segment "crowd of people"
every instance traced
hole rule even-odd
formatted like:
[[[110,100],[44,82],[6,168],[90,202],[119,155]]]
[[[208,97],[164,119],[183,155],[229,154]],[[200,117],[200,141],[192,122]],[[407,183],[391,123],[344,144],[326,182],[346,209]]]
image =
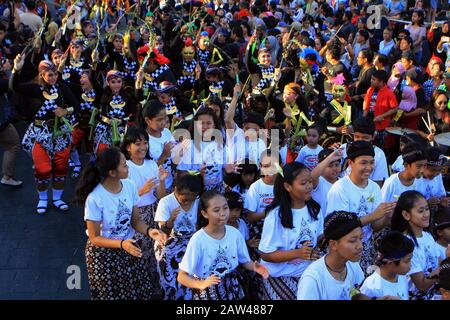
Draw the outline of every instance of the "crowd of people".
[[[44,216],[49,212],[49,202],[58,210],[68,213],[72,200],[84,208],[88,239],[85,250],[89,284],[93,299],[275,300],[424,299],[450,300],[450,212],[448,199],[450,138],[450,2],[442,0],[415,1],[397,0],[370,1],[352,0],[272,0],[154,1],[112,0],[56,1],[51,5],[44,1],[0,1],[0,52],[1,60],[0,145],[4,150],[1,184],[17,188],[23,183],[15,178],[14,165],[21,146],[32,158],[38,201],[34,213]],[[63,195],[66,181],[76,182],[75,195]],[[19,134],[14,122],[26,122],[26,132]]]

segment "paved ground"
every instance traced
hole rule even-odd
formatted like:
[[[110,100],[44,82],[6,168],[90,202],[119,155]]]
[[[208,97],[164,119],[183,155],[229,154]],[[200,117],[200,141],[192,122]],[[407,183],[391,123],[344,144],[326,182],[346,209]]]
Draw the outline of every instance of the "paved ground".
[[[84,246],[86,241],[85,228],[82,209],[72,206],[68,214],[64,214],[53,208],[49,210],[47,216],[38,216],[34,213],[38,198],[34,186],[33,175],[31,159],[22,150],[17,160],[17,178],[24,181],[24,186],[20,189],[11,189],[0,185],[0,299],[90,299],[84,255]],[[66,283],[68,278],[67,270],[70,265],[80,266],[81,274],[81,289],[68,290]],[[63,199],[70,201],[73,194],[75,181],[69,178]],[[22,137],[23,125],[17,125]],[[4,151],[0,150],[0,159]]]

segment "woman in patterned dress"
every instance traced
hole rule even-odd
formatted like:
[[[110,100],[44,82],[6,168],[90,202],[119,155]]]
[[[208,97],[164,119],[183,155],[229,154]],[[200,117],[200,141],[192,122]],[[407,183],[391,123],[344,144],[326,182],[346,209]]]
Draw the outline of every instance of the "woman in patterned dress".
[[[137,204],[139,198],[137,189],[134,183],[128,179],[128,168],[125,156],[117,148],[107,148],[98,158],[94,165],[91,161],[83,172],[76,189],[76,202],[85,204],[85,218],[89,238],[85,250],[89,284],[93,300],[134,300],[151,299],[153,295],[153,283],[139,244],[133,237],[138,232],[157,241],[165,241],[165,235],[158,230],[153,229],[140,219]]]
[[[126,126],[134,117],[136,113],[136,99],[134,94],[129,94],[127,90],[124,89],[123,79],[120,72],[116,70],[110,70],[106,76],[106,80],[107,86],[102,95],[100,102],[99,122],[96,126],[93,137],[94,145],[94,149],[97,156],[105,149],[111,146],[116,146],[120,144],[121,136],[124,134]]]
[[[14,70],[10,79],[10,87],[14,92],[29,97],[30,109],[36,113],[24,136],[22,143],[24,150],[30,154],[33,160],[34,170],[39,198],[37,209],[37,214],[46,214],[48,206],[48,197],[47,193],[50,182],[52,178],[53,196],[53,205],[64,212],[68,211],[69,207],[62,199],[65,178],[68,171],[68,163],[70,151],[70,133],[71,127],[66,117],[78,109],[78,101],[63,81],[58,81],[58,75],[56,67],[52,62],[45,60],[41,61],[38,66],[39,76],[38,84],[34,82],[20,83],[19,77],[26,57],[19,54],[14,61]]]

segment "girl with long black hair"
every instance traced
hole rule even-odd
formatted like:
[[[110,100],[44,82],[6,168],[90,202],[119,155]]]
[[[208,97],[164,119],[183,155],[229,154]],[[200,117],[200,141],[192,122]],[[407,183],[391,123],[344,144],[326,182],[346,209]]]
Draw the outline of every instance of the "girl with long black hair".
[[[146,260],[142,258],[142,252],[137,242],[133,238],[136,231],[152,238],[156,241],[164,242],[166,237],[163,233],[150,227],[140,219],[137,205],[139,200],[138,191],[134,183],[128,179],[128,168],[125,156],[117,148],[107,148],[98,158],[95,164],[91,162],[83,171],[76,189],[76,203],[85,203],[85,218],[89,238],[86,245],[86,260],[89,284],[93,300],[106,300],[151,299],[153,294],[153,285],[146,264]]]
[[[319,204],[310,196],[313,188],[311,174],[308,168],[300,163],[294,162],[282,167],[276,177],[274,188],[274,198],[271,205],[266,208],[266,214],[259,249],[261,253],[262,263],[269,269],[270,277],[263,280],[263,298],[273,300],[295,300],[299,278],[310,263],[320,257],[319,252],[313,249],[317,246],[318,238],[323,232],[323,216]]]

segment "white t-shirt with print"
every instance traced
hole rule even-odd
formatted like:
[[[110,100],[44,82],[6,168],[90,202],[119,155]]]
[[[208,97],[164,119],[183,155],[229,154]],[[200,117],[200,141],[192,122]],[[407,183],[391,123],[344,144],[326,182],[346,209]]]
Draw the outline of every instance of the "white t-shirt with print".
[[[196,199],[192,204],[190,209],[187,211],[181,208],[181,210],[174,222],[174,225],[172,231],[176,233],[183,234],[191,234],[196,231],[197,217],[198,211],[199,199]],[[176,198],[174,192],[160,199],[155,215],[155,222],[165,222],[169,220],[172,211],[180,206],[180,204]]]
[[[434,240],[431,234],[427,232],[423,232],[421,237],[416,238],[419,246],[416,245],[413,252],[413,256],[411,260],[411,268],[407,275],[412,275],[421,272],[423,272],[425,276],[429,275],[433,271],[439,266],[439,262],[440,252],[437,244]],[[417,293],[417,289],[411,280],[410,282],[410,289],[413,293]],[[409,235],[408,237],[412,239]]]
[[[164,144],[167,142],[174,142],[175,140],[171,133],[169,129],[165,128],[161,133],[161,137],[157,138],[149,135],[149,152],[148,150],[150,156],[155,162],[159,159],[163,152],[164,148]],[[166,189],[170,189],[172,186],[174,177],[171,165],[172,163],[172,157],[169,157],[163,164],[164,169],[169,172],[169,176],[166,178],[165,183]]]
[[[239,218],[238,221],[238,227],[237,229],[239,230],[246,241],[249,240],[249,231],[248,227],[246,223],[243,219]]]
[[[387,162],[385,154],[383,150],[376,146],[373,146],[375,155],[374,158],[375,162],[375,166],[374,169],[369,178],[374,181],[382,181],[388,178],[388,173]],[[347,144],[343,144],[341,148],[343,151],[343,155],[342,159],[346,159],[347,157],[346,148]],[[351,171],[351,167],[349,166],[346,171],[343,172],[343,175],[349,175]]]
[[[327,215],[335,211],[342,211],[353,212],[357,214],[359,218],[363,217],[374,212],[375,210],[381,202],[381,193],[378,184],[369,179],[368,184],[365,188],[361,188],[355,185],[351,180],[349,176],[345,176],[345,177],[337,181],[331,188],[328,194],[327,201]],[[364,241],[368,241],[371,237],[372,233],[372,229],[370,224],[363,227],[363,237]]]
[[[212,141],[206,142],[202,141],[199,148],[195,148],[193,140],[186,144],[186,148],[183,150],[183,154],[177,167],[178,170],[201,170],[202,165],[206,165],[206,171],[203,178],[205,187],[219,185],[223,180],[223,176],[222,169],[224,165],[224,157],[225,149],[216,142]]]
[[[320,175],[318,184],[314,190],[313,188],[312,194],[312,198],[317,202],[318,202],[321,207],[322,212],[326,215],[327,209],[327,199],[328,193],[331,188],[333,184],[329,182],[324,178]]]
[[[143,165],[136,165],[132,160],[127,160],[127,164],[129,169],[128,174],[128,179],[134,182],[138,190],[143,187],[148,180],[152,178],[158,178],[158,167],[155,161],[151,160],[145,159]],[[156,195],[156,189],[142,195],[139,200],[137,205],[140,207],[151,205],[157,201]]]
[[[137,206],[139,198],[136,186],[131,180],[125,179],[121,180],[122,188],[120,192],[116,194],[110,192],[105,189],[101,183],[97,185],[94,189],[88,196],[85,203],[84,219],[92,221],[101,222],[101,236],[112,239],[123,240],[132,238],[135,232],[131,225],[133,207]]]
[[[301,163],[302,163],[311,170],[313,170],[318,164],[318,157],[319,153],[324,149],[319,145],[314,149],[311,149],[308,145],[304,145],[306,146],[302,147],[295,161]]]
[[[318,260],[314,261],[303,273],[298,285],[297,300],[351,300],[350,292],[352,288],[358,288],[364,280],[364,275],[359,263],[354,263],[349,261],[346,263],[347,271],[347,275],[345,281],[339,281],[332,277],[326,266],[324,261],[325,257],[323,257]]]
[[[431,198],[439,198],[444,197],[446,196],[446,192],[443,181],[442,174],[437,175],[437,176],[430,180],[423,177],[424,178],[419,179],[418,184],[418,189],[416,189],[424,195],[425,199],[429,200]]]
[[[413,185],[407,186],[403,185],[399,178],[399,173],[395,173],[388,178],[384,183],[381,189],[382,198],[382,202],[388,202],[397,201],[401,194],[406,191],[413,190],[418,190],[419,179],[414,179]]]
[[[392,165],[391,167],[393,172],[397,173],[403,171],[404,171],[404,161],[402,155],[399,155],[398,157]]]
[[[398,297],[402,300],[409,300],[408,286],[409,278],[403,275],[398,275],[397,282],[394,283],[383,279],[379,273],[379,269],[373,273],[373,274],[366,278],[360,290],[362,294],[364,294],[370,297],[375,297],[379,298],[387,295],[392,296]]]
[[[227,136],[226,146],[227,154],[227,159],[228,163],[232,163],[243,162],[247,158],[251,161],[249,162],[255,164],[259,167],[260,163],[260,159],[262,152],[266,150],[266,145],[264,141],[259,138],[254,141],[250,141],[246,139],[244,131],[240,128],[237,125],[233,133],[235,134],[231,137]]]
[[[302,163],[306,166],[311,170],[313,170],[319,163],[319,154],[323,149],[322,147],[318,145],[315,149],[311,149],[307,144],[306,146],[302,147],[299,152],[296,160],[294,161]]]
[[[263,182],[262,178],[252,184],[249,189],[245,198],[244,203],[244,208],[248,209],[248,210],[256,213],[260,213],[264,211],[266,207],[270,205],[274,197],[274,185],[269,185]]]
[[[179,269],[184,271],[192,276],[196,276],[203,279],[208,277],[212,274],[222,277],[236,269],[239,264],[243,264],[251,261],[244,238],[236,228],[226,225],[225,228],[225,234],[223,238],[219,240],[213,238],[201,229],[194,234],[188,243],[186,251],[180,264]]]
[[[306,206],[301,209],[292,209],[293,219],[293,229],[283,227],[279,215],[279,208],[270,211],[264,221],[263,229],[259,246],[259,251],[266,253],[271,253],[280,250],[292,250],[301,248],[303,242],[310,241],[313,247],[317,247],[317,239],[323,232],[323,214],[320,212],[316,221],[310,215]],[[269,271],[271,277],[291,276],[296,277],[300,277],[304,270],[311,264],[311,260],[302,260],[298,259],[294,261],[275,263],[265,261],[261,259],[261,263],[265,265]]]

